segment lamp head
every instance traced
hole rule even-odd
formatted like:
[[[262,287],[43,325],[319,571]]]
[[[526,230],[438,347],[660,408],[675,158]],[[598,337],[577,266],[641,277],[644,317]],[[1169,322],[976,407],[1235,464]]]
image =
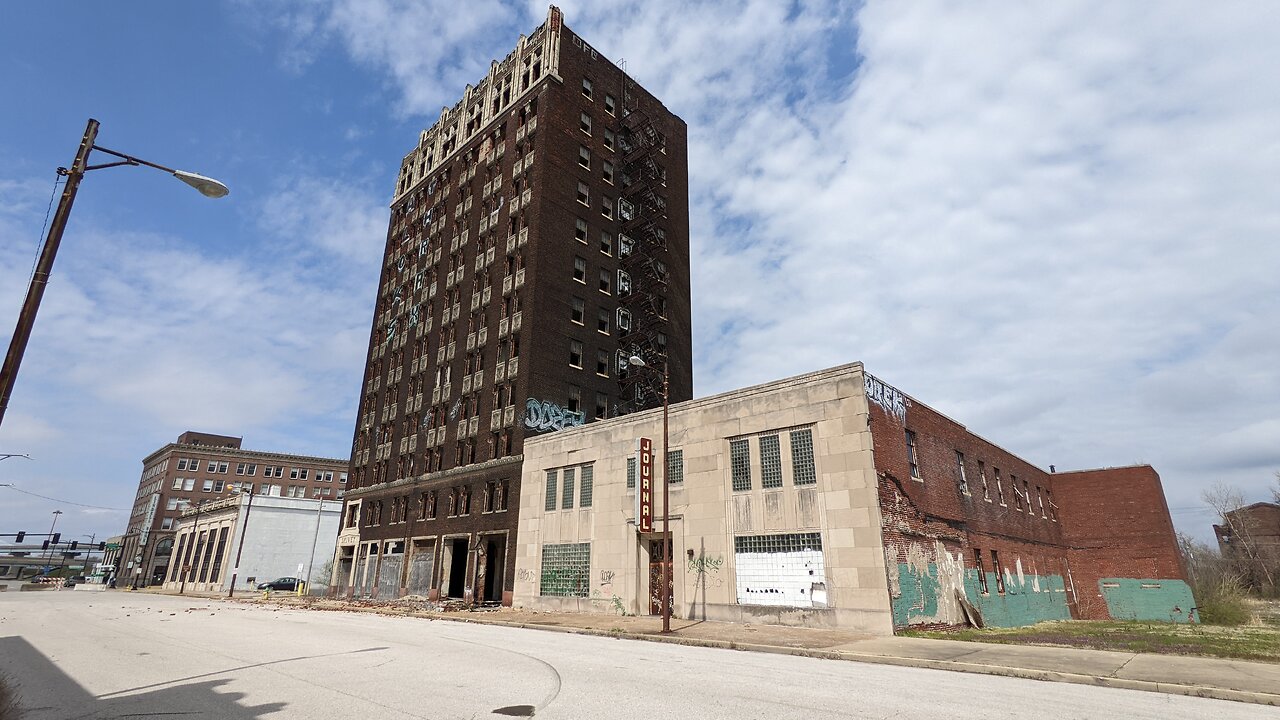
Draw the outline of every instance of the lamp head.
[[[633,355],[628,358],[629,364],[634,365],[640,367],[645,367],[647,366],[644,360],[638,355]]]
[[[226,196],[229,192],[229,188],[217,180],[197,174],[179,170],[173,172],[173,175],[183,182],[191,186],[207,197],[214,198],[220,198]]]

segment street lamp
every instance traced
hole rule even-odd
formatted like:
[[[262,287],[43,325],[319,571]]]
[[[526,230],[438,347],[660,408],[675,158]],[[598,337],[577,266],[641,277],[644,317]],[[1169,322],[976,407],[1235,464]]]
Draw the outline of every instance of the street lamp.
[[[248,501],[243,519],[239,521],[241,532],[228,594],[228,598],[233,597],[244,544],[247,531],[247,522],[251,511],[254,494],[252,483],[249,483],[248,491]],[[241,492],[241,489],[235,492]]]
[[[49,534],[50,542],[49,547],[49,551],[46,556],[46,568],[45,572],[47,575],[51,561],[52,553],[56,545],[56,539],[54,536],[54,532],[58,518],[64,512],[60,510],[52,511],[53,518]]]
[[[98,120],[90,119],[75,158],[70,169],[58,168],[58,174],[67,178],[61,198],[41,250],[0,374],[0,423],[2,423],[17,375],[69,216],[81,180],[88,171],[126,165],[143,165],[168,172],[207,197],[218,198],[228,195],[229,189],[220,182],[198,174],[174,169],[101,147],[95,144],[99,126]],[[119,158],[118,161],[96,165],[88,165],[89,154],[95,150]]]
[[[662,388],[663,408],[663,438],[662,442],[663,452],[663,553],[668,556],[663,558],[662,587],[662,634],[670,633],[671,602],[672,582],[671,576],[674,553],[670,528],[669,497],[669,434],[668,430],[669,408],[669,380],[668,363],[664,353],[662,370],[663,384]],[[628,363],[645,369],[648,365],[637,353],[629,358]]]

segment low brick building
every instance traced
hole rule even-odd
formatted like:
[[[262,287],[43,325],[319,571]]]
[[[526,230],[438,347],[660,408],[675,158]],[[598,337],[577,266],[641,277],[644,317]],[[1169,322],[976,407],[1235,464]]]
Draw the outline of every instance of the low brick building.
[[[1256,588],[1274,589],[1280,582],[1280,504],[1268,502],[1258,502],[1226,513],[1223,524],[1213,526],[1222,556],[1233,563],[1243,572],[1245,582]]]
[[[654,490],[663,482],[662,412],[655,410],[561,431],[525,442],[514,604],[537,609],[657,613],[662,565],[673,563],[673,610],[678,617],[852,627],[883,634],[908,626],[1019,625],[1049,619],[1108,617],[1184,621],[1194,616],[1158,477],[1150,467],[1055,473],[1042,470],[865,372],[858,363],[670,406],[671,550],[665,553],[660,519],[648,526],[646,513],[661,514],[660,501],[637,503],[647,458],[637,448],[652,449]]]

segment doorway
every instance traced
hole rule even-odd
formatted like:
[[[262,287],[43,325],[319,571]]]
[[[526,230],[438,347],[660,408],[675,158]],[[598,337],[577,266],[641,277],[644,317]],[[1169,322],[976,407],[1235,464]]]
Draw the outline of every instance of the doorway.
[[[463,599],[468,562],[469,542],[467,537],[451,539],[446,546],[447,559],[445,565],[447,569],[448,579],[445,596],[450,598]]]
[[[502,602],[503,597],[506,545],[505,536],[492,536],[481,539],[482,545],[484,562],[481,580],[481,587],[477,588],[477,595],[483,602]]]
[[[661,591],[663,568],[671,566],[672,560],[671,547],[663,540],[651,540],[649,547],[649,593],[650,601],[649,614],[654,615],[662,615],[662,600]],[[668,576],[669,581],[667,586],[668,602],[672,602],[673,598],[672,588],[674,581],[674,574],[669,571]]]

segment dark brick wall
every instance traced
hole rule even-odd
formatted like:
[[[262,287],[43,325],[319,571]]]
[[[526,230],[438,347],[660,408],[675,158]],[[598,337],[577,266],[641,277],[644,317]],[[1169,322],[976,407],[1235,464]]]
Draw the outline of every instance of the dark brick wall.
[[[567,28],[561,38],[559,77],[548,75],[485,125],[458,153],[429,173],[417,188],[399,198],[392,211],[353,446],[351,477],[363,503],[382,502],[385,509],[396,498],[466,486],[477,500],[488,480],[503,480],[508,485],[508,512],[388,524],[386,509],[378,526],[360,526],[361,541],[397,541],[411,535],[508,533],[504,587],[513,587],[524,411],[527,398],[568,406],[571,388],[579,389],[580,410],[593,422],[599,395],[606,396],[611,415],[619,396],[616,368],[617,249],[618,219],[602,215],[601,200],[620,196],[622,158],[604,146],[604,129],[620,130],[623,75],[610,61],[573,43]],[[658,116],[667,137],[668,267],[671,273],[667,330],[672,402],[692,398],[686,125],[637,87],[640,106]],[[452,394],[435,405],[435,412],[446,417],[457,399],[467,409],[473,400],[480,420],[473,460],[468,453],[459,463],[457,423],[448,419],[437,465],[420,429],[403,422],[412,397],[422,391],[425,403],[414,417],[432,413],[430,398],[437,373],[447,367],[451,376]],[[498,361],[500,320],[518,295],[521,316],[519,374],[510,382],[515,413],[510,451],[495,450],[488,421],[496,408],[494,370]],[[432,318],[432,330],[399,350],[377,350],[385,340],[385,311],[396,310],[394,289],[414,304],[421,302]],[[478,327],[488,327],[488,341],[475,351],[483,358],[484,385],[459,397],[466,364],[472,293],[491,288],[491,300],[477,311]],[[445,280],[453,251],[449,241],[465,229],[469,238],[457,252],[466,271],[459,288],[461,314],[452,333],[443,316],[451,304]],[[394,402],[399,414],[384,428],[393,449],[383,468],[374,460],[382,411]],[[502,127],[502,158],[486,163],[472,159],[497,127]],[[409,291],[416,272],[434,273],[439,289],[433,298]],[[446,217],[446,229],[433,236],[422,224],[426,206]],[[528,242],[508,253],[506,240],[514,218],[516,227],[527,227]],[[524,286],[504,294],[509,265],[523,267]],[[430,262],[415,250],[425,236],[433,249],[443,246],[440,261]],[[479,229],[500,195],[504,198],[495,228],[483,232]],[[494,245],[496,260],[477,274],[474,258]],[[569,365],[570,341],[582,342],[582,368]],[[400,462],[400,442],[418,433],[417,449]],[[485,203],[484,184],[502,176],[502,189]],[[576,199],[579,180],[591,186],[590,201],[584,208]],[[572,278],[576,256],[587,261],[585,283]],[[596,325],[601,309],[611,312],[610,333],[600,333]],[[582,325],[571,320],[574,297],[585,303]],[[593,116],[593,132],[588,136],[578,128],[582,111]],[[454,359],[437,363],[438,349],[456,342]],[[530,201],[514,213],[511,198],[528,188]],[[612,253],[600,250],[601,230],[614,237]],[[590,168],[577,164],[581,146],[591,149]],[[514,163],[531,151],[534,162],[513,174]],[[587,222],[585,243],[574,237],[578,218]],[[608,370],[597,373],[597,357],[601,350],[609,355]],[[604,180],[603,162],[615,164],[613,184]],[[581,94],[583,76],[592,78],[592,99]],[[404,367],[396,383],[384,382],[389,369]],[[611,277],[609,292],[600,292],[601,270]],[[614,114],[605,112],[605,94],[615,97]],[[455,214],[469,192],[473,208]],[[380,375],[385,384],[371,391],[368,381]],[[372,428],[361,428],[361,418],[374,413]],[[459,189],[459,179],[474,167],[475,175]],[[536,129],[528,133],[529,119],[536,112]]]
[[[1065,542],[1068,546],[1071,567],[1083,618],[1106,619],[1109,615],[1099,592],[1099,579],[1104,578],[1132,578],[1162,580],[1186,580],[1177,547],[1176,537],[1159,477],[1152,467],[1144,465],[1057,473],[1054,478]]]

